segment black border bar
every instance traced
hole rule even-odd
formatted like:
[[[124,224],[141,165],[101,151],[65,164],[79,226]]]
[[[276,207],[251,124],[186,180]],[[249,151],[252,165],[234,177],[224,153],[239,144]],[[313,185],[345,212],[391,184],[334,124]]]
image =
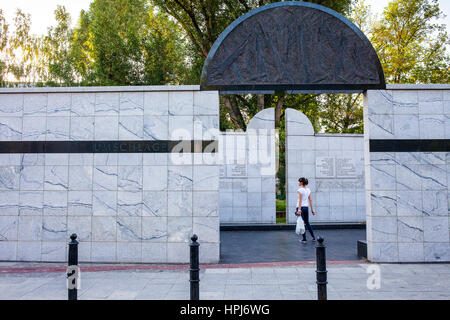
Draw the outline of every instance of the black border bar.
[[[0,141],[0,154],[29,153],[216,153],[218,146],[218,140],[129,140],[127,141]]]
[[[450,139],[425,139],[421,140],[417,139],[372,139],[369,141],[370,145],[370,152],[450,152]]]
[[[200,90],[209,91],[213,90],[222,92],[245,92],[272,91],[290,91],[307,93],[313,92],[339,93],[342,91],[349,93],[360,93],[369,90],[386,90],[386,85],[382,83],[375,83],[371,84],[266,84],[242,84],[238,85],[216,84],[202,85]]]

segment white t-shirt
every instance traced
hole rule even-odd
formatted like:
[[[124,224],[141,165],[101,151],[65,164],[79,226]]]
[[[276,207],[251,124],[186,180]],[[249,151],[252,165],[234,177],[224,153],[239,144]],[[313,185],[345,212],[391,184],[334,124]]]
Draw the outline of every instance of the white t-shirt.
[[[301,198],[302,202],[300,206],[299,203],[299,199],[297,202],[297,206],[298,208],[303,207],[309,207],[309,199],[308,201],[309,196],[311,193],[310,189],[302,187],[297,190],[301,195]]]

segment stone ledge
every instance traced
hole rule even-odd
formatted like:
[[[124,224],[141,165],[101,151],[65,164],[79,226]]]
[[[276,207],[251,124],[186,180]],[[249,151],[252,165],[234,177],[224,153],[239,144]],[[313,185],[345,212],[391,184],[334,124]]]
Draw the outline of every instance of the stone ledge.
[[[387,84],[386,86],[386,90],[450,90],[450,84]]]
[[[343,133],[345,134],[333,133],[315,133],[315,136],[318,137],[364,137],[364,134],[351,134]]]
[[[295,230],[295,224],[261,224],[263,223],[255,224],[249,224],[241,223],[243,224],[233,223],[221,223],[220,227],[220,231],[259,231],[282,230]],[[354,222],[356,223],[311,223],[312,227],[316,230],[339,229],[365,229],[366,225],[363,223]]]
[[[169,85],[167,86],[103,86],[81,87],[33,87],[11,88],[0,88],[0,94],[21,93],[85,93],[108,92],[150,92],[173,91],[200,91],[200,85]]]

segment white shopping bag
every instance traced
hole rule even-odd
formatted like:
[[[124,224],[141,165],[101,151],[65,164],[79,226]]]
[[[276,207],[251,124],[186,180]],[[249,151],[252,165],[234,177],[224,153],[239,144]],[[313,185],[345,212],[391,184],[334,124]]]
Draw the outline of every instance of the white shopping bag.
[[[301,216],[298,216],[296,224],[296,229],[295,231],[298,235],[306,233],[305,232],[305,227],[304,222]]]

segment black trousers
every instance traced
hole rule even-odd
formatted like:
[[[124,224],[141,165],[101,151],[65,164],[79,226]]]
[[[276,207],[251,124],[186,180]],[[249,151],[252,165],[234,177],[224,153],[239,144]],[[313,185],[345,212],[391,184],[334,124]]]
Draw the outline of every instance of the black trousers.
[[[304,222],[305,226],[310,233],[313,239],[315,239],[315,236],[312,227],[309,222],[309,207],[301,207],[301,216]],[[301,236],[303,236],[303,240],[306,240],[306,232]]]

